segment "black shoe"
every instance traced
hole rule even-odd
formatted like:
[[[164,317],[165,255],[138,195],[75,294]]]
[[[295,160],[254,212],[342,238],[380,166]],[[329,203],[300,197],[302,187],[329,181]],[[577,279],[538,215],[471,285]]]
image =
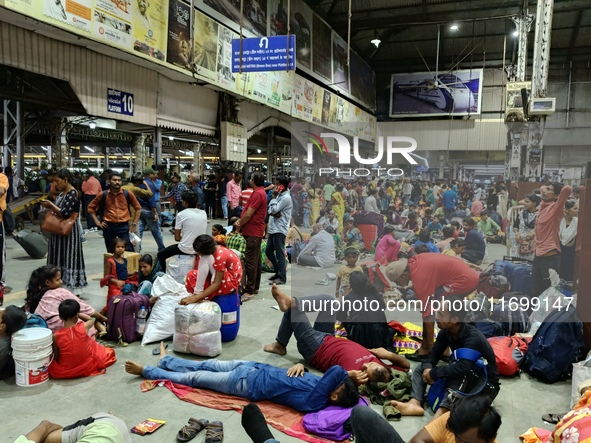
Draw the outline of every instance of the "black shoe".
[[[269,281],[272,281],[278,279],[278,276],[279,275],[275,274],[268,278]]]

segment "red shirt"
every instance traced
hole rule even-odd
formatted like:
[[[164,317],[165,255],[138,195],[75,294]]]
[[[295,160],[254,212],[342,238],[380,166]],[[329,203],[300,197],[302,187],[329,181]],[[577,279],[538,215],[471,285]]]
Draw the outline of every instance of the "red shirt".
[[[217,293],[211,295],[225,295],[237,291],[242,277],[242,269],[240,259],[230,250],[225,247],[220,246],[214,253],[214,261],[213,268],[217,271],[224,272],[224,278],[221,286]]]
[[[254,208],[254,212],[250,220],[242,226],[242,235],[245,236],[263,237],[265,230],[265,220],[267,212],[267,197],[264,188],[261,186],[254,191],[244,206],[243,211],[244,215],[249,208]]]
[[[366,348],[355,342],[329,335],[327,335],[319,349],[317,350],[309,363],[313,367],[325,373],[331,366],[338,365],[342,367],[347,371],[362,369],[363,364],[373,362],[402,371],[406,369],[387,365],[368,351]]]
[[[449,294],[460,295],[469,293],[476,288],[479,280],[479,276],[477,272],[473,270],[464,262],[456,257],[440,254],[427,253],[418,255],[409,259],[410,276],[413,283],[413,287],[416,297],[423,302],[430,296],[434,294],[437,289],[443,286],[449,289]]]
[[[544,255],[554,250],[561,251],[561,246],[559,235],[559,229],[560,223],[564,215],[565,203],[573,190],[569,185],[562,187],[562,189],[556,202],[543,202],[540,206],[536,219],[535,230],[535,255],[539,257]]]

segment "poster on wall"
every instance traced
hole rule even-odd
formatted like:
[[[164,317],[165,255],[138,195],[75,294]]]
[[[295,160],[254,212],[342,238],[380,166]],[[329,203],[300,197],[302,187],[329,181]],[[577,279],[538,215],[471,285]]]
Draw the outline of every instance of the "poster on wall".
[[[290,32],[296,36],[296,48],[297,54],[296,58],[298,66],[311,69],[311,48],[312,26],[313,14],[311,9],[302,1],[294,1],[290,3],[291,14],[290,25]],[[287,29],[287,9],[285,0],[270,0],[270,35],[286,35]]]
[[[166,55],[167,53],[166,61],[177,66],[188,68],[191,62],[190,33],[190,6],[179,0],[170,0],[169,7],[168,41]]]
[[[89,33],[91,32],[92,16],[92,0],[44,0],[44,4],[43,11],[44,15],[52,19],[74,27]]]
[[[243,5],[242,28],[257,36],[263,36],[267,35],[267,0],[243,0]],[[209,13],[216,18],[230,27],[238,30],[240,22],[240,1],[236,0],[203,0],[204,11]]]
[[[528,98],[531,94],[531,82],[510,82],[512,83],[507,83],[506,90],[505,122],[522,122],[526,121],[523,100],[521,90],[524,89],[527,91]]]
[[[133,19],[132,14],[131,0],[122,0],[118,1],[106,0],[95,0],[95,7],[93,15],[93,34],[99,39],[115,46],[121,47],[128,50],[132,49],[132,23]]]
[[[483,70],[476,70],[461,70],[441,73],[436,76],[434,72],[426,72],[406,74],[393,74],[391,78],[391,88],[390,117],[416,117],[447,116],[451,114],[458,116],[481,114],[481,102]]]
[[[216,59],[218,48],[218,34],[219,24],[209,17],[199,11],[195,11],[194,42],[194,62],[197,67],[197,74],[207,79],[217,81],[217,64]]]
[[[330,117],[330,113],[332,96],[331,93],[327,90],[323,90],[322,114],[321,121],[322,125],[327,126],[329,125]]]
[[[236,86],[236,74],[232,72],[232,41],[234,38],[238,38],[238,34],[223,26],[220,26],[218,43],[217,64],[217,79],[218,83],[233,90]]]
[[[331,62],[332,58],[331,47],[331,29],[321,18],[314,14],[313,19],[313,32],[312,36],[313,46],[313,70],[315,73],[332,82],[332,73]]]
[[[376,102],[375,95],[376,87],[374,73],[370,66],[358,55],[355,52],[351,51],[350,56],[350,76],[351,94],[356,98],[369,107],[375,109]]]
[[[134,40],[133,49],[144,54],[164,62],[167,42],[168,8],[168,0],[131,0],[133,13],[133,25],[132,25]]]
[[[311,122],[313,121],[313,110],[314,106],[315,84],[309,80],[308,80],[296,75],[294,82],[294,96],[292,110],[293,108],[292,115],[303,120]]]
[[[337,34],[332,32],[332,72],[333,84],[344,91],[349,92],[349,68],[347,65],[347,52],[348,54],[347,43]]]
[[[291,112],[294,83],[294,74],[281,71],[270,71],[266,72],[257,72],[251,74],[254,78],[252,97],[256,100],[269,106],[287,113]]]

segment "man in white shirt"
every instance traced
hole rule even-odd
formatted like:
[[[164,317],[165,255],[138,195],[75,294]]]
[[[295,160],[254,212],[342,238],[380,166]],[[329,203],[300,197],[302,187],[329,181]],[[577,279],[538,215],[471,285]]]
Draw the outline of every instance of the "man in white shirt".
[[[328,216],[322,217],[319,221],[320,225],[321,223],[323,227],[325,230],[328,226],[332,226],[336,233],[339,227],[339,221],[336,217],[336,213],[332,210],[330,210],[328,214]]]
[[[207,216],[205,211],[197,208],[198,200],[197,194],[191,190],[185,190],[182,195],[182,203],[185,209],[176,215],[175,228],[175,240],[180,243],[163,248],[156,256],[161,266],[162,272],[166,272],[166,260],[176,255],[195,255],[195,251],[193,248],[193,242],[198,236],[207,233]]]
[[[313,224],[313,230],[312,237],[306,246],[299,255],[297,261],[300,266],[308,266],[326,268],[334,265],[336,258],[334,242],[332,235],[325,231],[320,223]]]
[[[479,184],[475,190],[474,192],[474,196],[478,201],[482,200],[482,196],[483,190],[481,185]]]
[[[408,203],[411,197],[413,187],[409,179],[405,179],[404,181],[403,190],[403,203]]]
[[[381,213],[377,205],[377,201],[375,196],[378,190],[374,189],[370,189],[368,193],[369,193],[368,197],[366,198],[365,205],[365,210],[369,212]]]

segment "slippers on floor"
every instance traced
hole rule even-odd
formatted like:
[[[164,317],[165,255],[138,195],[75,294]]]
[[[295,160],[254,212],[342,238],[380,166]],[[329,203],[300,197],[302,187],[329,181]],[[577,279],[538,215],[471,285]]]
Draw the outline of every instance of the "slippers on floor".
[[[556,424],[560,422],[564,417],[567,414],[563,413],[550,413],[542,416],[542,420],[551,424]]]
[[[158,347],[160,346],[156,347],[152,350],[152,354],[155,355],[160,355],[160,347]],[[168,344],[166,344],[165,347],[165,349],[168,349]]]
[[[206,433],[205,439],[205,443],[222,443],[224,434],[223,433],[223,426],[222,422],[218,421],[213,421],[205,425]]]
[[[209,421],[205,419],[198,420],[191,417],[188,422],[189,424],[184,426],[178,431],[177,436],[177,441],[183,442],[187,442],[191,440],[202,430],[208,426]]]

